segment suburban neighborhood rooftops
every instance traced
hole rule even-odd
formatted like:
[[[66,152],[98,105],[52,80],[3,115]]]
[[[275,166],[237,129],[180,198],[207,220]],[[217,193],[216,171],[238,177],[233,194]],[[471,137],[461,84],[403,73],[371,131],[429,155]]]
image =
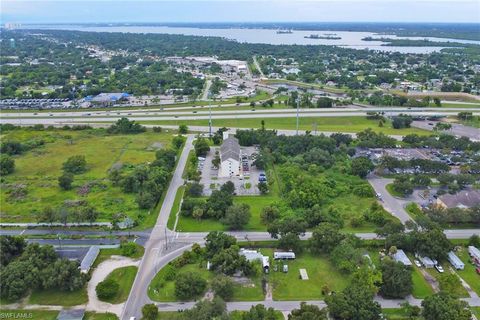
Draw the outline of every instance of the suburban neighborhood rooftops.
[[[463,208],[470,208],[475,206],[480,205],[480,191],[471,189],[473,190],[464,190],[452,195],[453,194],[445,194],[439,197],[441,203],[448,208],[456,208],[454,207]]]
[[[232,159],[239,160],[240,158],[240,146],[237,138],[232,137],[228,137],[228,138],[224,140],[222,144],[220,149],[221,157],[222,161],[223,161],[230,158]]]
[[[411,266],[412,264],[412,263],[403,250],[399,249],[393,256],[394,260],[398,262],[400,262],[406,266]]]

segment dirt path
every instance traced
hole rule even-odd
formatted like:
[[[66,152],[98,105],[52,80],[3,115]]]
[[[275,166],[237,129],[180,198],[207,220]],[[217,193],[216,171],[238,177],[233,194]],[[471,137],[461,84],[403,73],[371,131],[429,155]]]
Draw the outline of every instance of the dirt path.
[[[95,289],[98,283],[102,281],[115,269],[123,267],[132,266],[138,266],[139,262],[126,257],[120,256],[112,256],[111,259],[105,261],[98,265],[94,271],[92,275],[91,279],[88,283],[87,289],[89,302],[86,307],[87,311],[106,312],[110,312],[115,314],[120,317],[123,307],[124,303],[116,304],[112,304],[101,301],[97,298]]]

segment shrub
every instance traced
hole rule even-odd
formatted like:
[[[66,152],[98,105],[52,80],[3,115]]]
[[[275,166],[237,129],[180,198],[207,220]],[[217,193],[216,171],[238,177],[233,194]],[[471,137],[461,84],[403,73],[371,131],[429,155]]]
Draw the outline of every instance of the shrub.
[[[96,293],[98,298],[102,300],[109,299],[113,297],[118,293],[119,289],[119,284],[113,279],[105,279],[105,280],[99,283],[96,288]]]

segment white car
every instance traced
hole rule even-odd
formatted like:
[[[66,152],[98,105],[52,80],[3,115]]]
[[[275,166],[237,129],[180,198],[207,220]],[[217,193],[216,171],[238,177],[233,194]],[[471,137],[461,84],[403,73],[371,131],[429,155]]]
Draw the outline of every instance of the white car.
[[[415,259],[414,262],[415,265],[420,268],[422,266],[419,260]]]
[[[435,266],[435,267],[439,273],[444,273],[444,270],[442,266],[438,264],[436,265]]]

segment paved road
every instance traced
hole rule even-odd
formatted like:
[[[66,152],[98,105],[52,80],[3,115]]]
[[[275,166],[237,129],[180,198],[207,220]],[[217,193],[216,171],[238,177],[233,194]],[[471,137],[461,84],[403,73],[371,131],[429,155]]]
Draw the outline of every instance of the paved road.
[[[393,196],[386,190],[386,186],[394,181],[393,179],[388,179],[376,176],[372,176],[368,178],[368,181],[372,186],[377,194],[380,194],[382,198],[382,204],[385,209],[400,220],[404,224],[411,219],[409,215],[405,209],[405,206],[410,202],[407,197],[405,200],[397,198]]]
[[[155,274],[159,270],[156,266],[163,261],[158,258],[168,259],[168,255],[164,255],[165,251],[164,243],[167,227],[167,223],[175,197],[178,188],[184,184],[182,174],[186,164],[189,152],[193,147],[192,143],[194,138],[193,135],[188,135],[184,148],[179,159],[157,219],[157,221],[145,246],[145,253],[140,263],[138,272],[133,285],[129,296],[124,308],[121,319],[128,319],[132,316],[141,317],[140,311],[143,305],[148,302],[147,291],[149,285]]]
[[[480,141],[480,129],[460,124],[450,123],[452,127],[451,129],[443,131],[442,132],[460,137],[462,136],[467,137],[473,140]],[[433,131],[434,126],[436,122],[428,121],[413,121],[411,125],[421,129]],[[430,122],[434,125],[429,125]]]
[[[212,82],[210,79],[206,79],[206,82],[205,87],[203,91],[201,100],[207,100],[208,98],[208,96]]]
[[[255,66],[259,72],[261,77],[262,78],[266,78],[257,60],[255,54],[253,57],[253,61],[255,65]]]

